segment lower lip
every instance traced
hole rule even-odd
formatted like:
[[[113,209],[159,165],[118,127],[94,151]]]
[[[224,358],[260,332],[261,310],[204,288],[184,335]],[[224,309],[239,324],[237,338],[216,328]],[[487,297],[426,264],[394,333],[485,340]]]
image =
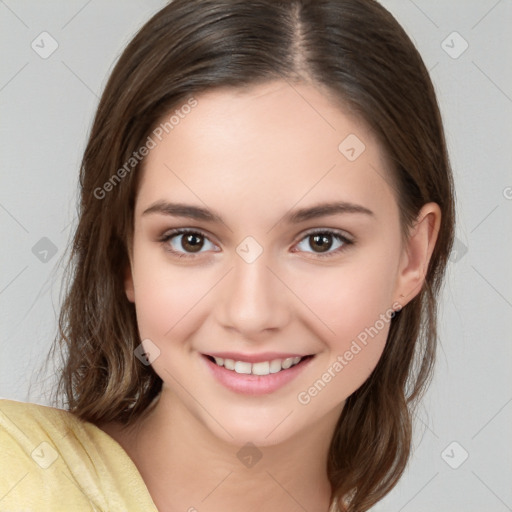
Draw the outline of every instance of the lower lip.
[[[304,360],[288,369],[276,373],[260,376],[249,374],[239,374],[234,371],[225,369],[224,367],[219,366],[203,355],[202,359],[206,362],[207,366],[217,380],[227,388],[237,393],[251,395],[262,395],[272,393],[283,387],[291,381],[305,369],[312,361],[313,357]]]

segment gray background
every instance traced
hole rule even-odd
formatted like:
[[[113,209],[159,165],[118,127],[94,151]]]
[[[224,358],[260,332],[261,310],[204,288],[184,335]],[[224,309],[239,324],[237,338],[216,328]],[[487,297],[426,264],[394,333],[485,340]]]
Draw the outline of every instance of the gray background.
[[[510,333],[512,312],[511,230],[512,188],[511,157],[512,65],[512,1],[382,0],[413,39],[422,54],[438,91],[456,183],[458,220],[456,244],[441,305],[439,357],[434,380],[418,412],[414,454],[404,477],[393,491],[374,511],[461,512],[512,511],[512,441],[510,430],[512,415],[512,346]],[[0,145],[2,181],[0,192],[1,251],[0,296],[1,339],[0,348],[0,397],[48,404],[47,392],[54,381],[50,370],[45,380],[38,371],[55,332],[62,272],[60,264],[74,224],[78,167],[97,102],[115,60],[136,30],[166,2],[159,0],[55,1],[0,0],[1,67],[0,72]],[[49,51],[52,41],[41,32],[47,31],[59,46],[53,54],[44,59],[30,46],[34,40],[39,52]]]

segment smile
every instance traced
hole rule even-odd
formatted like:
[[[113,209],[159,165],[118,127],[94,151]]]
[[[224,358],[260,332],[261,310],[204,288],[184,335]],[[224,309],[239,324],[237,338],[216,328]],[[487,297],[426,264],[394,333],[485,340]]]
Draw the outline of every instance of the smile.
[[[314,355],[303,356],[295,354],[263,354],[252,356],[230,353],[221,354],[202,354],[202,359],[216,381],[233,392],[248,395],[262,395],[275,392],[295,379],[314,360]]]
[[[228,370],[233,371],[239,374],[249,374],[261,376],[278,373],[283,370],[286,370],[298,364],[305,357],[291,357],[283,359],[274,359],[270,361],[265,361],[253,363],[242,361],[236,361],[232,359],[226,359],[218,357],[211,357],[219,367],[223,367]]]

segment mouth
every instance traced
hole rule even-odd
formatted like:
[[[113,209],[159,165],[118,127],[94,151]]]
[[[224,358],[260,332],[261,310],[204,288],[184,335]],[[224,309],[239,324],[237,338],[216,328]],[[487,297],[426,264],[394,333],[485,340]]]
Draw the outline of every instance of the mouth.
[[[312,355],[287,357],[285,358],[277,358],[264,361],[254,362],[245,361],[206,355],[205,355],[209,360],[218,366],[230,371],[240,374],[263,376],[279,373],[289,369],[314,356]]]
[[[239,394],[250,395],[263,395],[275,392],[289,384],[309,366],[316,355],[282,354],[262,354],[255,356],[245,356],[240,354],[226,353],[218,354],[201,354],[201,358],[209,371],[216,381],[231,391]]]

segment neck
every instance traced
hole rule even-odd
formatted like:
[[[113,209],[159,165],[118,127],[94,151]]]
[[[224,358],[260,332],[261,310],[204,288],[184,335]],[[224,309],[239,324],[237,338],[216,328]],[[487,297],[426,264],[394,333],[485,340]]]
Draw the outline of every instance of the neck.
[[[228,510],[291,512],[328,512],[331,490],[327,474],[327,460],[329,447],[339,411],[326,421],[281,443],[257,448],[252,443],[234,444],[218,438],[201,423],[164,387],[160,397],[149,413],[132,428],[121,433],[108,432],[116,438],[134,461],[159,511],[164,512],[184,511],[213,512]]]

